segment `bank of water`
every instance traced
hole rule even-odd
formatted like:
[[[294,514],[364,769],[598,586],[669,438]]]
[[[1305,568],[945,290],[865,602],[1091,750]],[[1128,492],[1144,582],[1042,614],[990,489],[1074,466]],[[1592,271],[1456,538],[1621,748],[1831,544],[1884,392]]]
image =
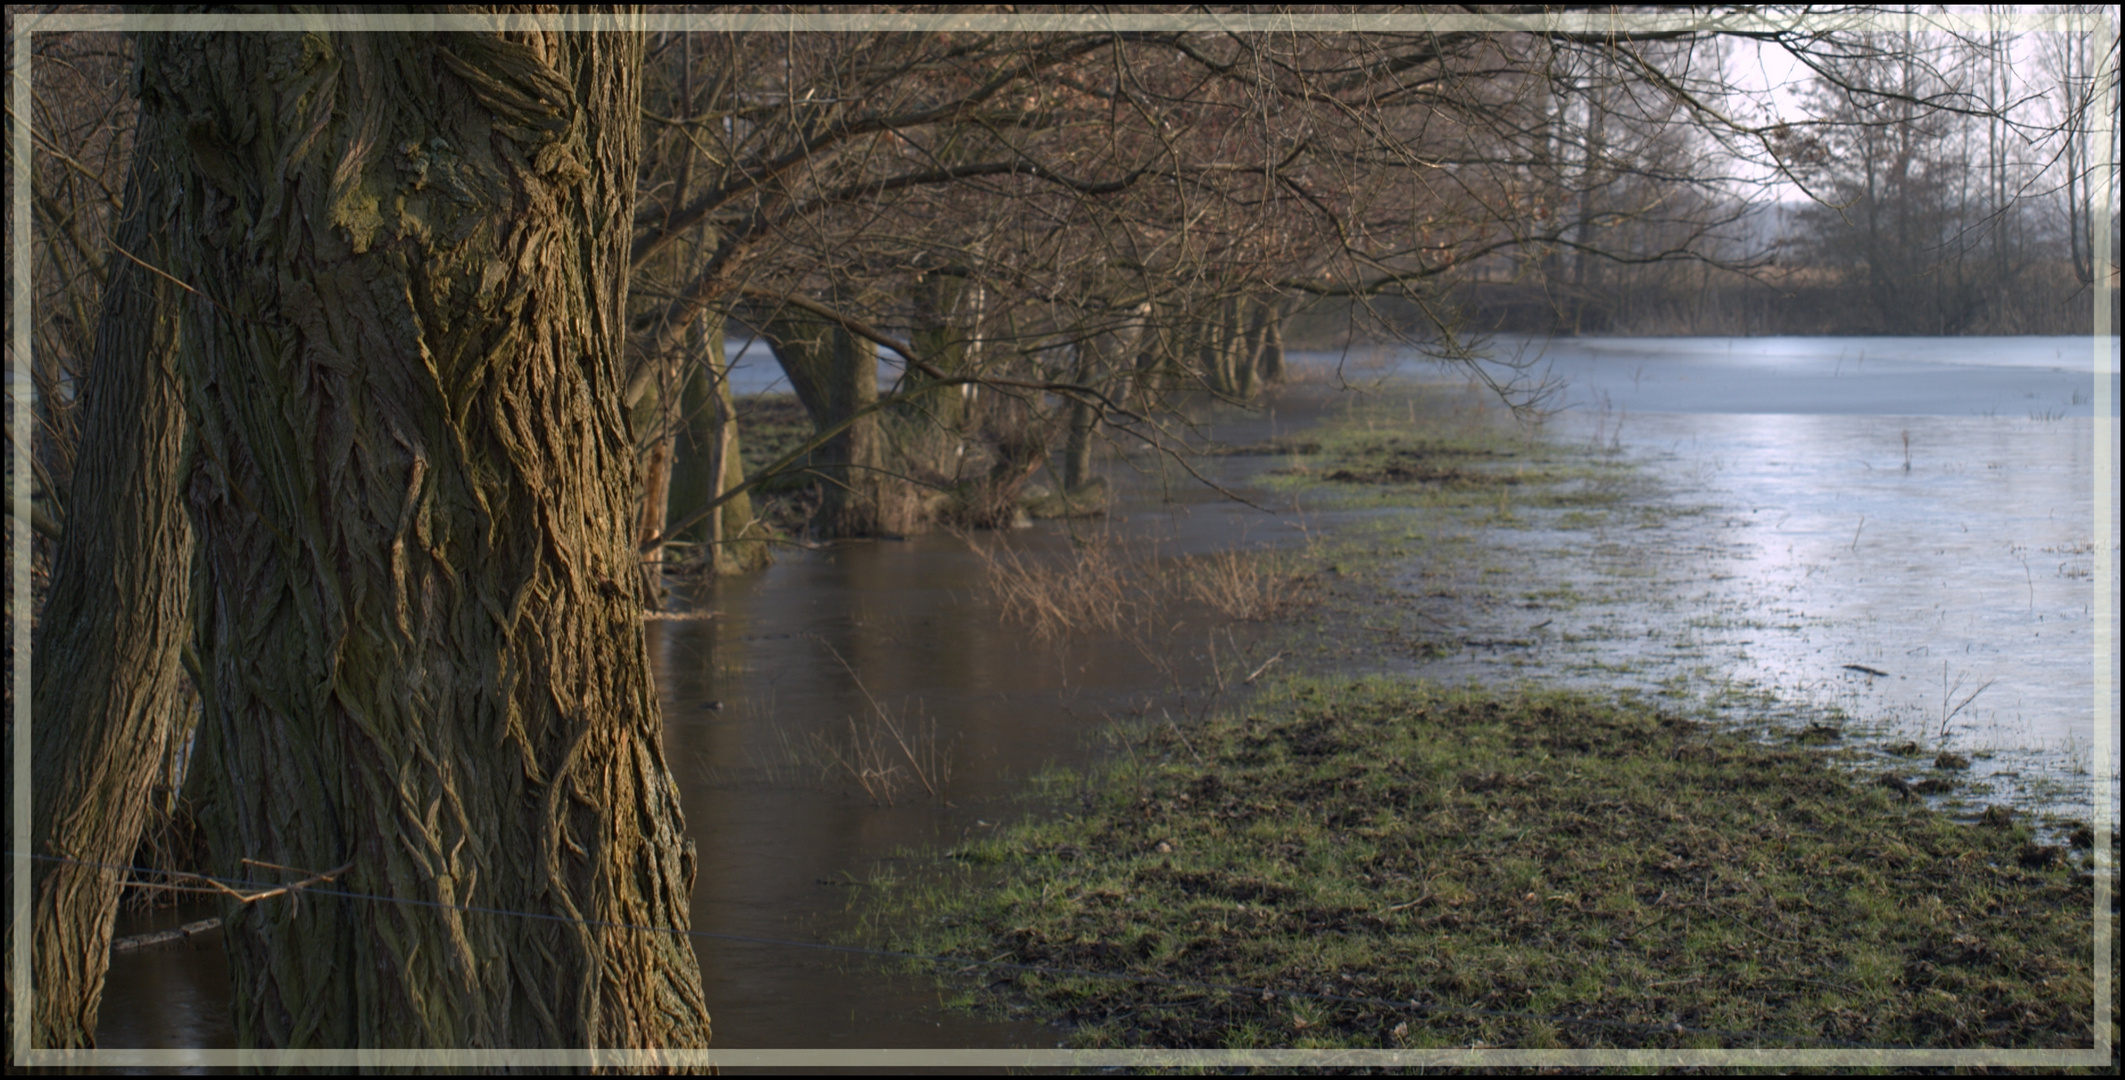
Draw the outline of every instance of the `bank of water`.
[[[1498,530],[1499,565],[1539,568],[1539,579],[1493,613],[1492,638],[1546,623],[1521,653],[1491,651],[1480,666],[1555,669],[1615,687],[1720,686],[1750,709],[1767,700],[1839,711],[1891,744],[1910,741],[1971,756],[1989,795],[2080,818],[2117,817],[2118,743],[2099,718],[2118,716],[2117,339],[2031,338],[1608,339],[1498,343],[1558,388],[1549,436],[1631,462],[1659,486],[1658,512],[1557,515],[1535,530]],[[2107,598],[2110,633],[2100,634],[2097,614]]]
[[[1001,958],[1020,966],[961,985],[966,1003],[1057,1019],[1085,1046],[1851,1045],[2023,1047],[2086,1044],[2091,818],[2116,820],[2105,717],[2115,712],[2116,639],[2093,624],[2115,597],[2116,517],[2096,513],[2105,453],[2072,378],[2060,378],[2062,402],[2022,417],[1869,412],[1888,403],[1824,398],[1820,413],[1754,412],[1738,390],[1727,412],[1627,412],[1603,395],[1547,424],[1550,446],[1451,430],[1466,412],[1384,386],[1298,452],[1272,486],[1315,497],[1325,535],[1322,611],[1293,630],[1327,680],[1290,682],[1259,704],[1184,730],[1136,729],[1130,753],[1083,775],[1083,811],[956,849],[960,873],[898,891],[873,928],[909,949]],[[1682,734],[1634,747],[1601,744],[1617,725]],[[1463,700],[1411,685],[1410,676],[1488,684]],[[1887,422],[1896,430],[1894,465],[1869,459],[1867,437]],[[1520,681],[1592,689],[1593,697],[1495,689]],[[1913,663],[1946,657],[1938,687],[1914,688]],[[2061,559],[2047,582],[2023,564],[2031,547]],[[1935,447],[1933,471],[1903,457],[1905,445]],[[1863,519],[1845,536],[1824,523],[1848,508]],[[1868,549],[1865,516],[1881,524],[1885,549]],[[2017,378],[1986,370],[1963,381],[1984,387]],[[1981,397],[1929,384],[1937,402]],[[1350,685],[1349,670],[1396,676]],[[1602,711],[1615,694],[1629,723]]]
[[[692,920],[718,1047],[820,1049],[1054,1045],[1057,1035],[1039,1024],[988,1021],[944,1008],[931,981],[889,977],[860,954],[801,946],[844,943],[861,883],[906,864],[905,852],[943,847],[989,832],[1037,808],[1015,798],[1042,769],[1086,765],[1108,746],[1099,735],[1119,720],[1200,710],[1220,679],[1234,681],[1265,658],[1251,628],[1232,626],[1201,607],[1175,600],[1158,624],[1049,642],[1001,616],[966,539],[936,532],[900,540],[784,548],[772,570],[682,590],[670,606],[705,617],[648,621],[647,638],[666,723],[666,755],[679,783],[699,865]],[[1164,565],[1232,547],[1290,546],[1304,537],[1303,517],[1227,500],[1152,453],[1114,470],[1111,514],[971,537],[976,545],[1005,545],[1035,561],[1066,561],[1082,543],[1106,544],[1131,580],[1146,580]],[[115,955],[98,1032],[103,1047],[230,1048],[227,973],[218,932]],[[1286,413],[1234,414],[1193,434],[1194,441],[1255,442],[1310,421]],[[214,913],[208,907],[122,917],[119,935],[146,933]],[[1272,459],[1247,456],[1206,460],[1211,475],[1242,487]]]
[[[1146,454],[1116,468],[1117,512],[1101,522],[1054,522],[986,540],[1064,559],[1078,541],[1101,532],[1151,563],[1234,546],[1286,548],[1362,533],[1390,568],[1378,583],[1407,615],[1395,649],[1366,645],[1362,665],[1445,679],[1558,681],[1723,700],[1737,719],[1801,725],[1829,710],[1935,742],[1943,718],[1953,746],[1977,755],[1982,781],[2062,811],[2117,805],[2094,792],[2098,666],[2092,629],[2097,544],[2116,557],[2117,528],[2092,521],[2098,456],[2093,379],[2037,363],[2049,342],[1980,343],[1974,372],[1942,371],[1936,358],[1889,353],[1877,338],[1866,357],[1806,342],[1781,376],[1775,348],[1751,344],[1654,342],[1547,345],[1540,368],[1565,380],[1567,410],[1550,420],[1545,436],[1637,467],[1627,492],[1541,508],[1503,503],[1489,521],[1382,504],[1323,503],[1269,474],[1294,459],[1253,454],[1208,460],[1214,477],[1280,514],[1229,501]],[[692,919],[710,996],[719,1045],[736,1048],[1051,1045],[1058,1035],[1040,1024],[987,1021],[944,1009],[928,981],[891,979],[856,958],[777,943],[833,941],[849,928],[856,883],[909,866],[903,852],[961,845],[1040,807],[1012,799],[1040,769],[1094,761],[1110,721],[1199,711],[1234,671],[1251,670],[1282,648],[1195,610],[1150,637],[1077,636],[1059,647],[1001,619],[963,542],[939,535],[786,554],[769,573],[717,583],[687,601],[715,618],[650,624],[649,639],[700,872]],[[104,1046],[228,1046],[226,974],[211,936],[117,957],[99,1035]],[[1429,396],[1437,412],[1335,389],[1334,368],[1361,387],[1382,376],[1438,378],[1438,369],[1389,356],[1294,358],[1317,379],[1273,409],[1206,430],[1225,445],[1297,445],[1323,410],[1374,409],[1373,423],[1421,434],[1482,400]],[[1463,581],[1437,577],[1436,544],[1457,538],[1482,550]],[[881,708],[934,772],[929,793],[899,748],[877,741]],[[863,789],[863,746],[874,770],[896,769],[891,795]],[[1914,386],[1964,412],[1903,412]],[[1377,627],[1315,626],[1317,643],[1373,634]],[[1864,371],[1866,394],[1843,390]]]

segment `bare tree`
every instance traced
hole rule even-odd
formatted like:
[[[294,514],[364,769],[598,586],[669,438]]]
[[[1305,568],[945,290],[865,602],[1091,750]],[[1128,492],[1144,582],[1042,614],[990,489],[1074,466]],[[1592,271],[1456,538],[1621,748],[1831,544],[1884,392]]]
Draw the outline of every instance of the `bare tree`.
[[[2112,53],[2107,57],[2096,55],[2097,36],[2086,30],[2067,30],[2040,36],[2038,58],[2039,68],[2048,79],[2054,111],[2050,119],[2058,136],[2055,178],[2056,213],[2062,218],[2069,262],[2076,280],[2085,286],[2097,282],[2097,269],[2093,263],[2094,194],[2090,186],[2102,175],[2093,167],[2092,142],[2098,114],[2118,115],[2118,37],[2114,32],[2108,39]],[[2062,11],[2086,17],[2096,15],[2105,9],[2071,5]],[[2110,169],[2114,184],[2117,170]]]
[[[1100,433],[1117,428],[1172,450],[1178,404],[1203,393],[1243,400],[1280,371],[1279,317],[1307,299],[1330,298],[1450,363],[1474,360],[1457,303],[1472,286],[1521,288],[1574,328],[1638,317],[1632,282],[1710,293],[1708,266],[1750,270],[1730,162],[1748,153],[1808,180],[1840,130],[1906,140],[1918,161],[1955,134],[1945,114],[1998,118],[2002,106],[1931,83],[1902,38],[1752,30],[1801,56],[1856,121],[1783,128],[1731,115],[1716,31],[1345,34],[1096,31],[1030,34],[664,35],[653,40],[639,98],[633,56],[565,36],[154,40],[140,81],[168,127],[185,200],[162,207],[180,244],[139,271],[183,310],[184,377],[200,432],[187,477],[208,560],[198,626],[211,707],[202,746],[219,870],[244,877],[291,866],[399,900],[520,907],[564,920],[538,928],[392,906],[381,936],[336,902],[247,908],[234,924],[245,1038],[270,1043],[698,1044],[708,1030],[684,944],[605,925],[683,926],[688,875],[635,623],[638,559],[681,537],[730,570],[761,559],[720,337],[730,319],[770,331],[815,415],[810,441],[775,467],[825,476],[823,532],[898,531],[930,512],[1001,524],[1059,443],[1065,493],[1091,485]],[[69,491],[74,425],[93,402],[92,299],[119,267],[99,240],[88,148],[125,125],[88,111],[45,127],[94,136],[38,144],[40,485],[46,540],[110,518]],[[171,649],[165,628],[134,627],[111,655],[148,657],[130,700],[155,700]],[[2116,93],[2077,53],[2056,63],[2081,119]],[[2088,155],[2068,139],[2064,206],[2072,236],[2086,234]],[[98,811],[121,848],[133,778]],[[74,741],[81,769],[104,769],[117,742]],[[258,86],[299,105],[283,116],[257,113]],[[878,387],[881,354],[902,374]]]

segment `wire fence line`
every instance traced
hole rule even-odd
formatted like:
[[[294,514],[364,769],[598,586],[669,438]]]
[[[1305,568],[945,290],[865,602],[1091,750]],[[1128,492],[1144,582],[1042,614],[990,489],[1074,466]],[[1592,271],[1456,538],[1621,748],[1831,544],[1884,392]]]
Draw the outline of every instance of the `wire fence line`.
[[[1141,972],[1116,972],[989,959],[926,954],[870,947],[628,923],[364,893],[306,883],[266,882],[32,854],[34,860],[163,877],[187,878],[208,882],[208,886],[156,885],[152,888],[216,895],[246,903],[269,898],[312,896],[397,904],[473,914],[487,914],[594,927],[667,934],[739,944],[818,951],[886,960],[925,962],[963,972],[986,968],[1052,976],[1097,979],[1272,999],[1278,997],[1370,1007],[1397,1013],[1500,1020],[1521,1020],[1667,1036],[1705,1036],[1732,1042],[1798,1043],[1835,1048],[1890,1050],[1924,1049],[1895,1044],[1837,1039],[1799,1033],[1710,1029],[1675,1023],[1657,1024],[1509,1010],[1479,1009],[1373,997],[1170,978]],[[344,871],[345,867],[322,874],[283,868],[318,881]],[[184,932],[144,945],[174,940]],[[258,890],[248,896],[238,890]]]

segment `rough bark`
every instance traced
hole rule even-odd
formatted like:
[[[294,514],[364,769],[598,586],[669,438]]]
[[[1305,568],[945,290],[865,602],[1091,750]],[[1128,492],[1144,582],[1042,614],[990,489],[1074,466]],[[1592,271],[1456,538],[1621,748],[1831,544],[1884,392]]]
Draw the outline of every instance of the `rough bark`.
[[[178,655],[187,634],[192,532],[180,497],[185,414],[175,370],[175,286],[120,254],[112,259],[82,404],[73,498],[52,567],[51,585],[33,645],[33,852],[34,964],[33,1045],[54,1048],[92,1046],[116,909],[126,874],[108,867],[130,863],[148,816],[150,790],[164,764],[182,677]],[[156,124],[141,124],[115,242],[140,260],[161,266],[169,224],[162,163],[170,149]]]
[[[237,1038],[246,1045],[290,1047],[702,1047],[710,1036],[699,971],[684,931],[694,862],[667,767],[639,615],[635,455],[621,411],[627,249],[639,145],[639,35],[516,31],[500,34],[243,33],[144,37],[144,106],[184,126],[177,264],[200,293],[187,299],[182,355],[200,451],[189,498],[204,557],[199,619],[205,704],[198,761],[217,776],[201,814],[218,872],[268,882],[347,866],[334,885],[364,898],[284,897],[227,910]]]
[[[662,537],[666,526],[677,432],[662,414],[666,411],[666,397],[661,388],[652,392],[637,414],[649,413],[648,422],[638,422],[633,430],[657,433],[641,459],[643,478],[636,533],[636,543],[647,547],[642,556],[644,589],[651,602],[660,605],[663,591],[662,570],[664,552],[661,546],[648,546]]]

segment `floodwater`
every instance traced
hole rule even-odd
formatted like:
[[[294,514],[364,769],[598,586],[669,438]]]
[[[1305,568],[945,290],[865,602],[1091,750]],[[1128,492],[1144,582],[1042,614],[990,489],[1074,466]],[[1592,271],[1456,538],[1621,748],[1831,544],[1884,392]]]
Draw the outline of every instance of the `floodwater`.
[[[667,758],[679,783],[699,865],[691,918],[719,1049],[1054,1046],[1061,1035],[1038,1024],[985,1021],[943,1009],[933,980],[885,976],[866,956],[812,947],[847,941],[864,880],[902,873],[904,849],[946,847],[1036,809],[1017,797],[1042,770],[1089,763],[1113,721],[1198,712],[1270,655],[1259,642],[1181,601],[1165,608],[1166,619],[1124,634],[1039,642],[1026,627],[1005,621],[982,584],[982,561],[958,538],[937,532],[904,540],[844,544],[818,551],[787,549],[770,572],[707,584],[669,606],[716,613],[711,619],[649,621],[646,634],[665,716]],[[1043,522],[1032,528],[975,537],[1034,556],[1061,555],[1081,540],[1115,544],[1140,565],[1240,546],[1288,545],[1301,536],[1298,519],[1227,501],[1177,472],[1115,468],[1116,511],[1103,520]],[[225,969],[217,933],[114,956],[98,1037],[104,1047],[231,1047]],[[1238,442],[1259,440],[1300,421],[1243,415],[1206,433]],[[151,924],[121,920],[120,935],[144,932],[212,912],[159,912]],[[1222,477],[1241,483],[1269,458],[1216,459]],[[892,787],[864,788],[861,773],[892,770]]]
[[[1228,668],[1250,657],[1248,640],[1158,627],[1148,641],[1116,636],[1045,645],[1002,618],[981,592],[979,561],[950,535],[932,535],[800,555],[758,578],[718,583],[708,600],[721,615],[713,621],[652,624],[651,647],[663,681],[668,747],[701,855],[693,926],[736,936],[830,941],[850,927],[848,908],[866,874],[898,872],[902,848],[950,846],[1029,810],[1011,799],[1044,767],[1087,761],[1095,733],[1117,719],[1184,708],[1218,647]],[[891,985],[846,956],[717,938],[697,941],[720,1045],[731,1048],[1051,1045],[1058,1036],[1035,1025],[992,1024],[941,1011],[933,987]],[[1158,537],[1167,556],[1229,536],[1230,507],[1174,507],[1116,524],[1118,533]],[[897,769],[891,805],[861,788],[860,773],[874,767]],[[1015,540],[1035,549],[1068,543],[1063,525]],[[939,758],[950,762],[936,797],[925,791],[915,765],[934,778]],[[878,719],[890,715],[899,739]]]
[[[1595,599],[1583,605],[1535,605],[1489,630],[1507,636],[1549,619],[1530,639],[1548,652],[1544,662],[1614,686],[1656,688],[1677,676],[1773,693],[1784,702],[1836,708],[1886,741],[1910,740],[1977,758],[1973,775],[2010,797],[2083,819],[2117,812],[2118,740],[2095,727],[2099,703],[2118,716],[2118,501],[2112,487],[2106,527],[2096,527],[2096,493],[2118,477],[2118,339],[2028,338],[1656,338],[1500,342],[1500,351],[1558,386],[1550,435],[1603,447],[1647,468],[1676,512],[1616,530],[1541,530],[1498,537],[1550,572],[1539,588]],[[2112,633],[2099,645],[2095,621],[2097,591],[2107,591]],[[2100,378],[2109,408],[2100,433],[2095,410]],[[1639,584],[1656,571],[1667,587],[1648,597]],[[2099,546],[2111,569],[2107,583],[2096,580]],[[2097,796],[2094,777],[2108,771],[2108,793]]]
[[[1946,712],[1952,747],[1977,752],[1996,782],[2048,779],[2054,804],[2088,788],[2099,668],[2092,626],[2098,544],[2116,567],[2118,525],[2093,526],[2098,454],[2118,452],[2096,438],[2095,379],[2106,378],[2116,417],[2117,348],[2099,366],[2086,339],[1660,339],[1509,343],[1563,385],[1550,435],[1584,440],[1641,463],[1676,511],[1610,530],[1557,521],[1497,538],[1555,577],[1529,589],[1571,589],[1614,602],[1437,611],[1481,638],[1528,640],[1532,649],[1478,649],[1412,667],[1428,675],[1555,676],[1614,686],[1719,682],[1831,707],[1931,741]],[[856,1048],[1054,1045],[1061,1035],[1038,1024],[980,1021],[946,1011],[925,979],[884,976],[861,957],[792,945],[840,941],[855,925],[852,904],[871,875],[918,873],[902,852],[982,833],[1031,808],[1015,798],[1043,768],[1092,760],[1108,720],[1197,710],[1272,650],[1194,611],[1146,633],[1046,645],[1001,617],[981,587],[978,560],[953,536],[788,551],[775,569],[680,598],[715,618],[649,623],[648,638],[667,721],[666,744],[701,860],[692,915],[719,1047]],[[1224,500],[1181,477],[1116,470],[1119,511],[1102,524],[1054,522],[981,541],[1060,553],[1078,537],[1104,532],[1157,559],[1240,546],[1287,545],[1338,520],[1334,513],[1272,515]],[[220,942],[211,935],[115,957],[98,1038],[105,1047],[228,1047]],[[1297,431],[1307,417],[1286,406],[1212,432],[1234,444]],[[1241,486],[1270,459],[1213,459],[1222,481]],[[896,791],[863,790],[860,773],[895,768]],[[1388,355],[1384,371],[1435,378],[1438,369]],[[768,389],[772,366],[740,370],[742,390]],[[2117,708],[2115,634],[2105,690]],[[1320,368],[1346,358],[1293,357]]]

